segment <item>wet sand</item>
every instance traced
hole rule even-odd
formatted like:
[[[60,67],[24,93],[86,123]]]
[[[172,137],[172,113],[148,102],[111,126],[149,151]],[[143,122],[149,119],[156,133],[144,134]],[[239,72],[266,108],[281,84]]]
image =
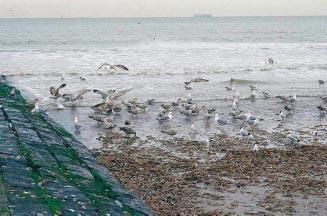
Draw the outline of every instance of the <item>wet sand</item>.
[[[210,138],[210,147],[200,142],[183,139],[157,139],[151,136],[145,139],[125,138],[120,134],[113,132],[109,132],[102,141],[103,145],[102,149],[94,152],[98,155],[99,162],[105,165],[117,180],[126,188],[144,200],[157,215],[199,214],[204,215],[274,215],[278,214],[285,215],[327,215],[327,209],[327,170],[327,147],[318,141],[305,145],[299,145],[285,148],[284,141],[284,135],[277,133],[268,133],[254,128],[250,131],[259,135],[256,140],[243,140],[225,135],[217,135]],[[276,148],[270,149],[260,145],[259,153],[251,151],[253,144],[262,138],[267,136],[277,144]]]

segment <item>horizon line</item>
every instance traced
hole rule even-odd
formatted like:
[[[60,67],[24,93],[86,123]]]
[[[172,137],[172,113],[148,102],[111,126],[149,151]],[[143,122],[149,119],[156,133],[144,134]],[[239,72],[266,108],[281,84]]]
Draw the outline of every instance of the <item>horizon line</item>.
[[[225,18],[252,17],[323,17],[327,16],[327,14],[325,15],[264,15],[266,16],[260,15],[247,15],[233,16],[235,15],[227,16],[217,16],[213,15],[210,17],[195,17],[196,13],[192,16],[148,16],[130,17],[126,16],[106,17],[63,17],[65,16],[57,17],[0,17],[0,19],[116,19],[114,18],[120,19],[124,18],[137,19],[158,18],[194,18],[201,19],[220,18]]]

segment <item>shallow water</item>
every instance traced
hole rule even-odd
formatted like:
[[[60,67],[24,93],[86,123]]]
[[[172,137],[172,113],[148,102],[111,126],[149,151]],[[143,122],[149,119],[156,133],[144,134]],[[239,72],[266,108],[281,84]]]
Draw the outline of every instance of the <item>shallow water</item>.
[[[318,124],[326,124],[326,119],[320,117],[315,107],[321,103],[318,96],[327,94],[327,85],[318,85],[318,79],[327,80],[327,46],[326,29],[327,17],[300,17],[294,18],[268,17],[266,18],[223,18],[201,19],[188,18],[144,19],[82,19],[0,20],[0,74],[6,74],[10,83],[23,91],[24,95],[30,98],[49,96],[49,87],[67,83],[64,93],[74,93],[83,88],[112,89],[134,89],[122,99],[126,100],[136,97],[141,101],[154,97],[160,102],[171,102],[180,97],[185,98],[190,94],[199,106],[205,105],[218,108],[218,113],[227,118],[231,107],[232,94],[224,89],[231,77],[239,80],[235,87],[240,90],[242,99],[250,95],[249,85],[254,84],[261,89],[270,89],[273,95],[285,95],[297,93],[299,98],[295,105],[297,112],[282,125],[291,130],[309,129]],[[189,120],[174,112],[175,119],[167,125],[159,125],[154,118],[159,111],[158,104],[148,112],[132,119],[132,123],[140,137],[144,137],[148,135],[161,136],[160,129],[167,127],[179,127],[179,137],[195,137],[190,133],[190,124],[194,124],[199,133],[195,138],[201,139],[221,131],[236,135],[240,126],[239,121],[227,127],[218,127],[211,119],[209,123],[200,116]],[[83,128],[80,137],[89,148],[100,147],[96,139],[104,131],[86,116],[93,111],[86,107],[100,102],[100,97],[90,93],[86,96],[81,108],[49,112],[51,116],[69,130],[74,133],[73,121],[75,116],[79,116]],[[276,113],[284,106],[275,99],[263,100],[259,89],[256,102],[241,99],[240,108],[266,119],[259,123],[259,127],[270,132],[279,130]],[[118,71],[115,75],[96,69],[104,62],[124,64],[131,69],[127,72]],[[202,77],[211,81],[193,85],[193,90],[185,91],[183,82],[196,77]],[[115,116],[115,122],[120,126],[125,119],[131,119],[130,115],[124,112],[119,116]],[[277,63],[272,66],[267,63],[267,58],[273,58]],[[79,76],[85,77],[87,81],[80,81]]]

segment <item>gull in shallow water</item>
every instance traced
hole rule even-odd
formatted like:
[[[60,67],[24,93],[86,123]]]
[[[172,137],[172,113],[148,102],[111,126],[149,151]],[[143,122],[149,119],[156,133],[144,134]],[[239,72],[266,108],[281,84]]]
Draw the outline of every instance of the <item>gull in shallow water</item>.
[[[243,137],[247,137],[251,135],[250,134],[244,127],[241,127],[239,133],[242,137],[243,140],[245,138]]]
[[[269,58],[268,61],[268,63],[272,65],[276,63],[273,58]]]
[[[157,118],[156,118],[161,125],[162,123],[170,121],[173,117],[172,112],[169,112],[167,116],[164,116],[164,115],[160,113],[161,114],[158,114]]]
[[[223,117],[220,117],[218,113],[216,113],[215,118],[215,122],[216,122],[221,125],[227,125],[228,123],[228,121],[227,120],[222,118]]]
[[[286,137],[290,142],[292,144],[300,142],[300,139],[298,138],[299,137],[293,134],[288,134]]]
[[[270,90],[263,90],[262,93],[264,98],[266,99],[271,97],[271,94]]]
[[[327,103],[327,96],[322,96],[320,97],[323,102],[326,103]]]
[[[295,93],[294,92],[293,96],[289,96],[287,100],[288,102],[293,103],[295,102],[297,98],[297,94]]]
[[[75,132],[79,133],[82,126],[79,124],[79,120],[78,117],[75,117],[74,120],[74,124]]]
[[[256,144],[255,143],[252,149],[253,152],[258,152],[259,150],[259,146]]]
[[[322,106],[323,105],[318,106],[317,108],[320,112],[321,115],[325,115],[327,112],[327,108]]]
[[[52,98],[57,99],[61,97],[62,95],[60,94],[60,90],[64,88],[65,86],[66,88],[66,84],[61,84],[58,88],[52,87],[50,87],[50,93],[52,96]]]
[[[129,69],[125,66],[120,64],[114,65],[112,65],[108,63],[103,63],[98,69],[99,71],[102,67],[103,68],[109,72],[112,70],[116,70],[118,69],[128,71]]]

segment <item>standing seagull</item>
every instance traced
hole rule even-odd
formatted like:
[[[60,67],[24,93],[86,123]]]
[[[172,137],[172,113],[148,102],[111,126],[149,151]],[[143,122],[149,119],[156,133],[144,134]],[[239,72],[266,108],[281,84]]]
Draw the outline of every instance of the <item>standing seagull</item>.
[[[101,68],[105,68],[104,69],[108,71],[106,72],[110,72],[110,70],[116,70],[118,69],[128,71],[130,70],[125,66],[120,64],[114,65],[112,65],[108,63],[104,63],[97,69],[100,70]]]

